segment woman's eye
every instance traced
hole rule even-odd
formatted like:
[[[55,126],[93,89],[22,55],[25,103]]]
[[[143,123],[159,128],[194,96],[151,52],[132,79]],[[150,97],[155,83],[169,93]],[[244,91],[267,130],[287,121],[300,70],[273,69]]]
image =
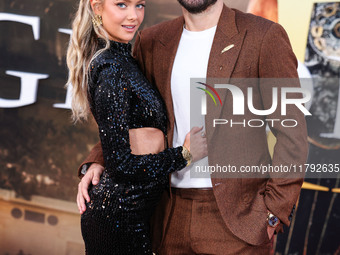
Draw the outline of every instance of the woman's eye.
[[[126,4],[124,3],[117,3],[117,6],[121,8],[126,8]]]
[[[136,8],[140,9],[145,8],[145,4],[139,4],[135,6],[137,7]]]

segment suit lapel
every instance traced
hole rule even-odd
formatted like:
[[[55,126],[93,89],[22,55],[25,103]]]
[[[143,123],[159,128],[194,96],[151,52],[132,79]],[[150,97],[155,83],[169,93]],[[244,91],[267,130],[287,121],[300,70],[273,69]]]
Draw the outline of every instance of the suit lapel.
[[[211,85],[214,85],[215,78],[230,78],[235,68],[247,30],[239,31],[236,25],[235,16],[235,11],[229,8],[224,5],[217,27],[214,39],[209,58],[207,73],[207,82],[209,85],[209,79],[213,81]],[[158,63],[153,67],[155,82],[166,104],[168,115],[170,122],[170,142],[172,139],[173,128],[175,119],[174,114],[171,90],[171,78],[172,68],[183,29],[184,21],[184,17],[180,17],[172,21],[171,25],[167,26],[169,29],[158,36],[153,47],[153,63]],[[222,106],[215,106],[212,100],[207,100],[207,113],[205,122],[207,130],[207,135],[208,139],[212,137],[213,133],[213,129],[209,128],[214,118],[220,118],[222,111]],[[224,89],[216,89],[221,98],[223,105],[229,91]]]
[[[153,63],[157,63],[154,67],[155,81],[162,96],[166,104],[168,115],[170,122],[170,134],[172,137],[172,132],[175,120],[173,106],[171,90],[171,77],[172,69],[177,50],[183,29],[184,21],[184,17],[180,17],[172,21],[172,25],[167,26],[169,29],[161,34],[155,42],[153,58]]]
[[[235,18],[235,12],[231,9],[225,6],[224,5],[221,15],[216,31],[212,47],[210,54],[207,75],[208,78],[229,78],[234,70],[239,54],[242,47],[243,41],[247,31],[239,31],[236,25]]]
[[[224,83],[226,79],[231,77],[237,62],[239,54],[247,31],[239,31],[236,25],[235,16],[235,12],[224,5],[216,31],[210,54],[207,73],[207,83],[213,86],[222,78]],[[214,130],[211,124],[214,118],[221,118],[222,110],[221,105],[215,106],[212,100],[207,100],[207,114],[205,120],[207,131],[207,138],[211,139]],[[227,89],[216,89],[221,98],[222,104],[225,105],[225,101],[229,92]]]

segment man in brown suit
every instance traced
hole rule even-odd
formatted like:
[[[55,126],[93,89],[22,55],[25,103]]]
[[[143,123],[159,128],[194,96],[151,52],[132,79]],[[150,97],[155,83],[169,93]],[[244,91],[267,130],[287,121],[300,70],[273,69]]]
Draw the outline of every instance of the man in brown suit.
[[[303,179],[299,178],[247,178],[227,178],[211,176],[211,188],[172,188],[164,193],[162,200],[153,218],[153,250],[160,254],[268,254],[271,248],[271,240],[275,230],[279,232],[282,223],[289,226],[292,211],[298,198]],[[139,32],[134,49],[134,54],[147,78],[156,85],[166,103],[170,125],[168,132],[168,142],[172,146],[174,131],[179,120],[174,111],[172,84],[173,66],[178,52],[183,30],[195,32],[205,31],[217,25],[207,63],[207,83],[210,78],[297,78],[297,62],[284,29],[279,25],[259,17],[228,8],[223,4],[223,0],[178,0],[183,8],[183,16],[157,25]],[[288,107],[286,116],[281,116],[280,107],[268,116],[255,117],[279,120],[286,119],[295,119],[298,125],[288,128],[278,124],[270,127],[277,140],[272,158],[269,153],[265,127],[237,126],[225,126],[212,127],[213,119],[239,120],[233,113],[232,95],[225,90],[218,90],[223,102],[223,107],[215,107],[211,101],[207,101],[207,113],[205,120],[209,165],[231,166],[257,166],[268,165],[277,166],[294,165],[299,166],[305,163],[307,156],[307,136],[304,115],[297,107]],[[84,163],[93,163],[80,183],[77,201],[81,212],[85,211],[84,198],[89,200],[87,190],[90,182],[96,184],[103,170],[103,162],[100,143],[92,151]],[[272,104],[272,84],[260,83],[253,94],[253,103],[256,109],[269,109]],[[248,120],[254,118],[253,114],[246,110],[242,119]],[[275,84],[275,87],[300,86],[293,82],[286,84]],[[268,220],[268,214],[271,219],[280,219],[278,225]]]

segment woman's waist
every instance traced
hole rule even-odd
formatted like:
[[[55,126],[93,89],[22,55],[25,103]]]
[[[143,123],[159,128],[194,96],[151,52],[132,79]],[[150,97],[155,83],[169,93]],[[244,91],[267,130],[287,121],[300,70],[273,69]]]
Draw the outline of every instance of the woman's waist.
[[[137,155],[156,154],[162,151],[167,148],[167,138],[163,131],[157,128],[151,127],[145,127],[141,128],[134,128],[129,130],[129,137],[130,143],[131,153]]]

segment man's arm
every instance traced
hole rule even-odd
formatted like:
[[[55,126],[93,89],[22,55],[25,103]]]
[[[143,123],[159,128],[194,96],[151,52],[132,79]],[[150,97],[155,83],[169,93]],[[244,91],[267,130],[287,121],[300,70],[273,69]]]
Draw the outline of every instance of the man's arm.
[[[90,153],[87,157],[78,168],[78,177],[81,178],[83,177],[92,163],[96,163],[103,166],[105,165],[104,162],[103,156],[102,147],[100,142],[98,142],[92,149]]]
[[[283,28],[277,24],[273,24],[264,37],[261,49],[259,74],[260,78],[277,78],[277,82],[274,86],[279,88],[280,93],[282,87],[299,87],[296,58],[293,52],[287,35]],[[287,106],[287,115],[281,116],[281,102],[279,97],[278,110],[266,118],[271,119],[294,119],[299,124],[295,127],[284,127],[281,125],[277,125],[270,127],[277,140],[274,150],[272,162],[272,166],[289,165],[304,165],[307,159],[308,149],[307,136],[307,132],[304,114],[296,106]],[[283,179],[276,176],[268,180],[264,199],[268,210],[279,218],[281,222],[286,225],[290,224],[289,216],[298,198],[303,181],[302,174],[300,176],[282,175]],[[261,83],[261,92],[264,109],[269,109],[272,104],[272,91],[273,81]],[[291,94],[295,98],[302,97],[299,94]]]
[[[78,185],[77,202],[78,209],[81,214],[86,211],[85,200],[89,203],[90,199],[88,192],[90,184],[97,185],[104,170],[104,164],[102,147],[100,142],[95,145],[86,159],[82,163],[78,169],[78,177],[82,179]]]

